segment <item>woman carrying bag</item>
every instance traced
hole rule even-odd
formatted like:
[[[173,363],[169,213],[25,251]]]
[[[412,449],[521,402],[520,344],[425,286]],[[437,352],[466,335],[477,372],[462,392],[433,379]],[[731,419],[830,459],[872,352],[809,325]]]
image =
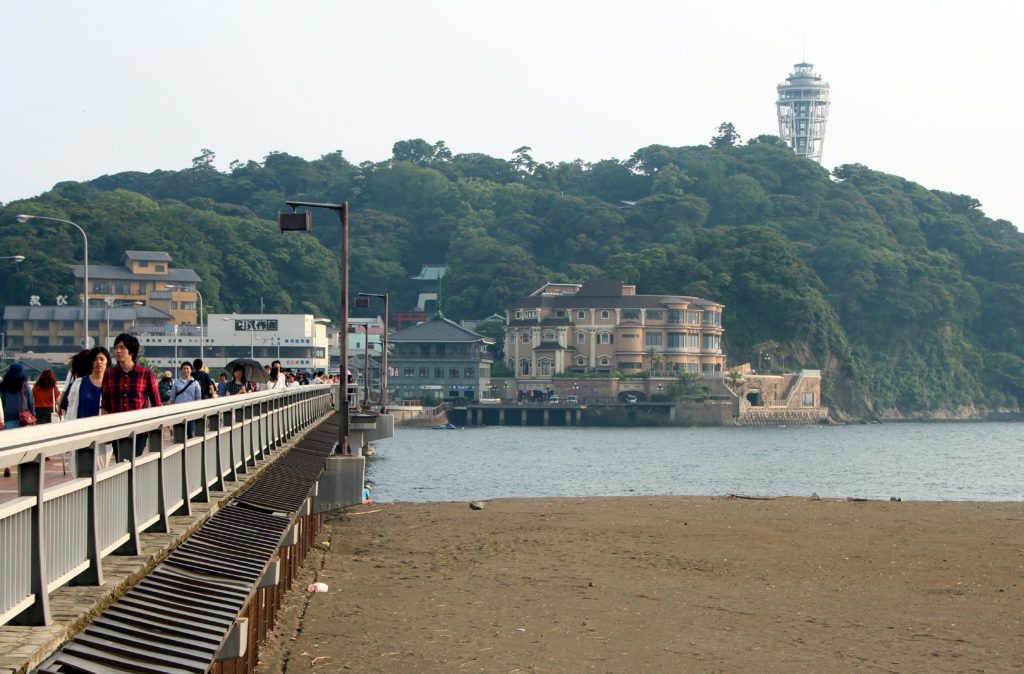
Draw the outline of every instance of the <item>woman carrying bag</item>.
[[[53,370],[47,368],[40,375],[32,389],[35,412],[38,424],[44,424],[49,423],[53,420],[58,396],[56,376]],[[55,418],[59,421],[59,415]]]
[[[5,430],[35,423],[35,409],[33,397],[21,364],[16,362],[10,366],[0,385],[0,399],[2,399],[3,412],[5,420],[4,425]]]

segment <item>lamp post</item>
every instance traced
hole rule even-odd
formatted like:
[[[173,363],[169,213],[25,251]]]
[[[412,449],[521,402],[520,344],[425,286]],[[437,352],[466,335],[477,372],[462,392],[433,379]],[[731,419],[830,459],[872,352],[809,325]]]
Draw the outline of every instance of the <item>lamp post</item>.
[[[166,284],[167,288],[190,291],[192,291],[196,293],[199,299],[199,316],[200,338],[200,359],[205,362],[204,351],[205,338],[203,304],[203,299],[202,295],[198,289],[193,287],[188,287],[175,284]]]
[[[296,207],[328,209],[338,214],[341,228],[340,305],[339,342],[341,370],[341,386],[339,424],[339,433],[337,453],[345,455],[352,453],[348,443],[349,427],[349,408],[347,392],[347,368],[348,300],[349,282],[348,235],[349,231],[348,214],[348,203],[344,202],[340,204],[311,202],[285,201],[294,211],[290,214],[279,213],[278,222],[281,231],[311,231],[311,213],[307,211],[301,214],[295,212]]]
[[[381,382],[381,413],[386,413],[387,404],[389,372],[388,365],[388,344],[389,320],[389,293],[378,294],[370,293],[358,293],[356,301],[356,307],[369,307],[369,297],[375,297],[383,300],[385,313],[384,320],[384,327],[382,341]]]
[[[115,303],[112,298],[108,298],[105,302],[107,306],[105,311],[106,317],[106,341],[108,350],[112,350],[112,345],[110,325],[110,309],[115,307],[130,306],[139,306],[143,305],[143,301],[134,301]]]
[[[18,222],[23,224],[33,220],[41,220],[57,222],[70,225],[76,228],[82,234],[84,247],[84,283],[83,344],[84,348],[91,348],[91,342],[88,335],[89,323],[89,270],[88,239],[86,233],[82,227],[72,221],[51,217],[20,214],[15,217]]]

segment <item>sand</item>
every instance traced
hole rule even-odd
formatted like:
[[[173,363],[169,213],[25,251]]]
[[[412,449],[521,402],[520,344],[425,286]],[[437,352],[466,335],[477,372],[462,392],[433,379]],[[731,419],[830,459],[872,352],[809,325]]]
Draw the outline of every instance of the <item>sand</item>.
[[[261,672],[579,672],[1024,671],[1024,503],[900,502],[690,497],[495,500],[474,511],[465,503],[362,505],[330,520],[261,656]],[[301,589],[314,579],[329,584],[328,593],[310,594]]]

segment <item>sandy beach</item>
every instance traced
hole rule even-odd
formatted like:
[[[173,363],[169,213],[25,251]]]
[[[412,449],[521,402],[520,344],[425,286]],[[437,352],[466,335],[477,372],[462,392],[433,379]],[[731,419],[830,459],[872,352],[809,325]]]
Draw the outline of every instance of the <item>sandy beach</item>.
[[[796,672],[800,671],[999,672],[1024,671],[1024,503],[844,501],[795,498],[756,500],[721,497],[633,497],[613,498],[495,500],[474,511],[465,503],[363,505],[331,519],[280,615],[277,629],[262,651],[260,672]],[[301,588],[315,580],[329,584],[328,593],[307,593]]]

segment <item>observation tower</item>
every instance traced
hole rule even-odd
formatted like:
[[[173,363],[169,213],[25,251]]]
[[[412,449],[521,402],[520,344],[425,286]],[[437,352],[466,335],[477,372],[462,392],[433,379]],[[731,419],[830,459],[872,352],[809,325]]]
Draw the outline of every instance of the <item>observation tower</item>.
[[[794,69],[785,82],[778,85],[778,95],[777,108],[780,138],[798,154],[809,158],[816,162],[821,163],[829,106],[829,84],[813,71],[813,64],[803,62],[794,65]]]

